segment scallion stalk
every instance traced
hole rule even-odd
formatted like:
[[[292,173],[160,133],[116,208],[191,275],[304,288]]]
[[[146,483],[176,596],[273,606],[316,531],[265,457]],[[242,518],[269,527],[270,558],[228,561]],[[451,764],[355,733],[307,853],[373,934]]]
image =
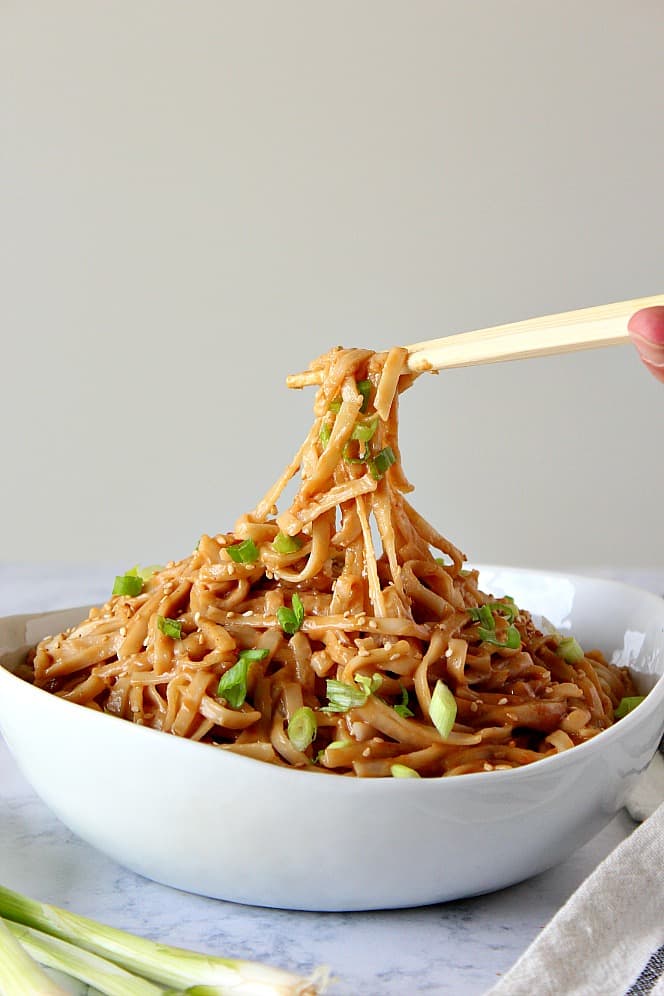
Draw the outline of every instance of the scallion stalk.
[[[444,741],[449,735],[455,722],[457,711],[457,705],[454,695],[443,681],[438,680],[433,692],[429,711],[430,719]]]
[[[107,959],[38,930],[21,924],[9,921],[1,921],[11,932],[25,952],[41,965],[56,970],[85,983],[107,996],[162,996],[164,989],[160,986],[125,970]]]
[[[66,991],[52,980],[29,955],[14,936],[4,920],[0,918],[0,990],[4,996],[23,996],[27,993],[38,993],[42,996],[67,996]]]
[[[580,663],[584,658],[584,654],[583,650],[575,638],[573,636],[562,638],[557,648],[556,652],[566,663],[573,664]]]
[[[215,957],[147,940],[54,906],[37,902],[0,886],[0,916],[43,932],[107,959],[127,970],[164,986],[182,990],[194,987],[193,992],[220,995],[241,993],[245,996],[313,996],[324,991],[327,980],[327,971],[319,968],[310,979],[252,961]],[[18,988],[20,975],[11,990],[4,982],[8,975],[5,957],[2,961],[4,991],[11,996],[24,996],[29,992],[37,992],[46,996],[61,996],[63,990],[55,986],[33,962],[32,970],[39,973],[39,984]],[[0,925],[5,951],[15,955],[16,947],[20,947],[9,930]]]

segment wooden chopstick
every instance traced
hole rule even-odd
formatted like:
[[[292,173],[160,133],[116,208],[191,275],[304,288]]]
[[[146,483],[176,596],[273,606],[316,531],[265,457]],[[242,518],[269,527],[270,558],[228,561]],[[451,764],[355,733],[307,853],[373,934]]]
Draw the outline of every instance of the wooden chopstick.
[[[409,345],[408,369],[412,372],[420,372],[564,353],[625,343],[629,341],[627,326],[629,318],[639,309],[664,304],[664,295],[655,295],[616,303],[561,313],[455,335]]]
[[[664,295],[656,295],[616,303],[550,315],[416,343],[408,346],[408,370],[415,373],[556,354],[625,343],[629,341],[627,323],[633,313],[643,308],[664,304]],[[306,371],[287,378],[287,386],[297,388],[321,383],[321,371]]]

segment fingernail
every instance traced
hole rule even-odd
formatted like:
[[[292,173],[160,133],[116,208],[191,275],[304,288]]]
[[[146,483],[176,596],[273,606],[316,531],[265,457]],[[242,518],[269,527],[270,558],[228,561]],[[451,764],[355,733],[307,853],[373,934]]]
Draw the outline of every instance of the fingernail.
[[[642,358],[648,365],[657,368],[664,368],[664,305],[640,310],[633,315],[629,321],[628,328],[630,335]]]

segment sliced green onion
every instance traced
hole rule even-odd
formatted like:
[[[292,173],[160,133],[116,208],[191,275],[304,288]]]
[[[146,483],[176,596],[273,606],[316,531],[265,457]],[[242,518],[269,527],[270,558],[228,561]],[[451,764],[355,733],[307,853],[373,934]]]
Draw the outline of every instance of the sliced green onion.
[[[226,550],[233,561],[237,563],[249,564],[250,565],[255,563],[259,556],[259,551],[253,540],[249,539],[227,547]]]
[[[413,711],[409,707],[409,694],[407,689],[402,684],[402,698],[401,703],[394,705],[394,710],[401,718],[408,718],[414,715]]]
[[[323,422],[320,429],[319,434],[319,438],[321,442],[323,450],[327,447],[331,436],[331,427],[327,422]]]
[[[182,623],[181,621],[158,615],[157,620],[158,629],[166,636],[176,640],[181,639]]]
[[[25,951],[41,965],[63,973],[84,983],[107,996],[161,996],[164,992],[162,987],[125,970],[107,959],[43,932],[27,926],[9,921],[4,922]],[[22,994],[26,992],[45,992],[41,987],[37,989],[21,990]]]
[[[39,903],[0,886],[0,916],[36,929],[106,958],[125,969],[167,987],[180,991],[196,987],[214,987],[212,992],[306,992],[306,980],[287,972],[254,962],[205,955],[140,938],[56,907]],[[52,996],[63,992],[48,979],[44,984],[40,981],[5,992],[14,996],[36,993]],[[323,992],[327,974],[319,968],[309,982],[312,993]],[[6,960],[2,958],[3,985],[8,974]],[[127,989],[126,994],[140,991]],[[10,940],[16,942],[7,929]],[[34,965],[34,971],[41,971]],[[193,992],[202,992],[197,988]]]
[[[628,697],[623,697],[614,712],[614,719],[621,719],[638,706],[645,698],[645,696],[630,696]]]
[[[138,577],[142,579],[145,582],[149,580],[153,575],[165,569],[163,565],[151,565],[141,568],[137,566],[135,569]]]
[[[393,764],[390,769],[392,777],[399,778],[421,778],[420,774],[412,768],[402,764]]]
[[[369,694],[361,688],[354,684],[347,683],[334,679],[326,679],[326,693],[328,700],[328,705],[321,710],[327,713],[343,713],[354,707],[359,707],[366,704]]]
[[[379,416],[377,414],[366,420],[356,422],[355,426],[351,435],[351,439],[366,443],[372,439],[376,431],[378,424]]]
[[[497,647],[515,650],[521,648],[521,638],[518,629],[512,625],[508,625],[506,640],[502,641],[498,639],[495,627],[491,629],[486,629],[479,626],[478,633],[481,641],[488,643]]]
[[[449,566],[454,562],[448,557],[439,556],[434,558],[435,562],[439,565],[443,567]]]
[[[381,686],[383,679],[379,673],[374,673],[372,677],[361,674],[355,674],[354,679],[365,693],[367,697],[375,692]]]
[[[353,745],[353,741],[349,740],[336,740],[329,743],[326,748],[319,750],[315,759],[315,763],[320,763],[321,759],[324,757],[326,750],[330,750],[337,749]]]
[[[388,446],[379,451],[373,459],[368,462],[369,470],[372,476],[376,480],[380,480],[391,466],[396,462],[396,457],[392,448]]]
[[[365,453],[359,453],[359,447],[358,449],[358,457],[351,456],[351,441],[348,441],[344,446],[342,452],[342,456],[345,462],[356,465],[367,462],[370,452],[368,447],[365,447]]]
[[[302,547],[303,543],[301,539],[297,536],[289,536],[279,531],[273,542],[273,546],[276,552],[283,555],[291,554],[296,552]]]
[[[143,588],[143,581],[140,577],[128,573],[121,576],[116,576],[112,591],[113,595],[127,596],[134,597],[140,594]]]
[[[264,660],[269,654],[269,650],[265,648],[251,648],[239,651],[238,656],[238,660],[245,660],[251,662]]]
[[[226,700],[231,707],[237,709],[241,707],[246,698],[248,672],[252,662],[261,660],[268,656],[269,651],[265,649],[250,649],[239,652],[238,661],[227,671],[222,676],[217,687],[217,695]]]
[[[363,402],[360,410],[361,414],[366,414],[368,409],[370,396],[372,388],[371,380],[362,380],[356,383],[357,390],[363,396]]]
[[[300,629],[304,620],[304,607],[299,595],[296,591],[292,596],[291,609],[283,606],[277,610],[277,619],[282,630],[287,634],[292,635]]]
[[[338,395],[330,402],[328,410],[334,414],[336,414],[340,411],[342,403],[341,396]]]
[[[317,729],[317,722],[315,714],[311,708],[304,706],[297,709],[289,721],[287,728],[287,732],[289,739],[295,748],[300,751],[306,750],[316,737]]]
[[[467,610],[470,616],[473,621],[480,621],[486,628],[490,628],[496,624],[492,614],[495,612],[507,618],[510,623],[514,622],[519,613],[519,609],[515,604],[513,599],[506,597],[500,601],[491,601],[478,608],[471,607]]]
[[[457,708],[455,697],[448,687],[439,679],[433,691],[429,713],[430,719],[443,739],[447,738],[453,727],[456,718]]]
[[[583,650],[575,638],[570,636],[562,638],[555,652],[567,663],[572,664],[580,663],[585,657]]]

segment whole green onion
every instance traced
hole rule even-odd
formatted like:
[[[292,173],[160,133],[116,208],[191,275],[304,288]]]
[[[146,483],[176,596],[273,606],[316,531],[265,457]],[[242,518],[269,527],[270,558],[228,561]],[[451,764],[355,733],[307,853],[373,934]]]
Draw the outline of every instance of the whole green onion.
[[[30,927],[97,955],[132,973],[179,992],[190,990],[195,993],[219,996],[232,993],[261,994],[269,996],[313,996],[324,991],[328,975],[326,969],[318,969],[309,980],[282,970],[246,960],[214,957],[144,939],[54,906],[39,903],[0,886],[0,917]],[[0,922],[0,977],[6,996],[27,996],[28,992],[48,996],[61,996],[63,990],[57,986],[32,962],[33,982],[26,977],[31,963],[19,964],[19,960],[24,953],[4,924]],[[147,989],[125,989],[126,993],[147,994]],[[20,988],[22,978],[28,983]]]

